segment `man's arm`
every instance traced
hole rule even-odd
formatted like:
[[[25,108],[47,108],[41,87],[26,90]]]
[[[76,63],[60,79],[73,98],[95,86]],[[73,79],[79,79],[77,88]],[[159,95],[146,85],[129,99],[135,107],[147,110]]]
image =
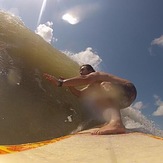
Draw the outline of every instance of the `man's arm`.
[[[80,97],[85,93],[83,92],[87,92],[86,91],[88,87],[88,86],[85,87],[79,90],[74,87],[69,87],[69,89],[71,92],[73,94],[78,97]]]
[[[61,81],[65,81],[63,80],[61,78],[60,79],[55,78],[55,77],[49,74],[45,73],[44,73],[43,77],[44,75],[44,77],[55,85],[58,86],[60,86],[61,82],[60,84],[60,80],[61,79],[62,80]],[[71,93],[78,97],[81,97],[82,93],[87,87],[84,88],[80,90],[77,89],[73,86],[68,86]],[[68,81],[72,82],[72,83],[69,84],[73,84],[73,80],[74,81],[79,80],[80,80],[80,77],[77,77],[69,79],[65,80],[67,81]]]
[[[92,73],[87,75],[83,75],[81,76],[68,79],[64,79],[64,80],[59,79],[59,80],[53,76],[45,73],[44,76],[46,79],[50,81],[57,86],[63,86],[72,87],[70,86],[74,87],[77,86],[86,85],[90,84],[98,80],[98,77],[96,73]]]
[[[63,80],[63,81],[62,85],[65,86],[75,86],[73,87],[77,86],[88,85],[100,80],[100,76],[98,72],[93,72],[87,75],[83,75],[76,77],[71,78]]]
[[[71,86],[72,87],[69,87],[70,92],[74,95],[78,97],[82,96],[81,95],[81,91]]]

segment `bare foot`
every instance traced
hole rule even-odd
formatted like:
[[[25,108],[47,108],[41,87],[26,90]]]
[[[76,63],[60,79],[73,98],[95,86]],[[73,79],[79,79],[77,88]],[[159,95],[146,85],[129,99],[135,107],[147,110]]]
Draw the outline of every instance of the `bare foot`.
[[[94,135],[101,135],[116,134],[121,134],[126,132],[124,131],[126,131],[124,126],[119,124],[114,125],[112,124],[109,124],[105,125],[97,130],[92,132],[91,134]]]

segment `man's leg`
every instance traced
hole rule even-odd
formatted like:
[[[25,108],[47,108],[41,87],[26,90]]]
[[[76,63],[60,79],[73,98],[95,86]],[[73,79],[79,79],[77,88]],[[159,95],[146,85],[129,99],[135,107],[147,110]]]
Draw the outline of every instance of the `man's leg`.
[[[121,92],[121,90],[115,87],[112,83],[108,82],[102,82],[101,85],[101,87],[103,91],[106,96],[101,99],[101,101],[98,106],[102,109],[102,108],[105,109],[103,113],[104,113],[104,117],[107,123],[108,124],[105,124],[100,128],[92,133],[92,134],[99,135],[110,134],[114,134],[125,133],[125,128],[122,122],[119,103],[119,96]]]
[[[92,133],[94,135],[100,135],[115,134],[125,133],[125,128],[122,122],[121,118],[120,109],[109,108],[106,112],[103,113],[106,114],[111,114],[109,115],[108,115],[110,117],[110,121],[106,124],[97,130]],[[104,115],[106,118],[107,116],[107,115]],[[106,120],[107,122],[107,119]]]

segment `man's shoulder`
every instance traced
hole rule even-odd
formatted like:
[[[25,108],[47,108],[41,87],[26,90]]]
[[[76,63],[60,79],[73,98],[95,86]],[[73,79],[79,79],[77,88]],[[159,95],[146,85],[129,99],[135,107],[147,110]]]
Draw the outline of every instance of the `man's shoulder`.
[[[89,74],[89,78],[90,77],[95,80],[103,80],[104,77],[105,79],[108,74],[103,72],[97,71],[95,72],[93,72]]]
[[[104,76],[108,76],[108,73],[102,72],[103,71],[98,71],[93,73],[95,74],[93,75],[98,76],[102,76],[100,77]]]
[[[100,71],[96,71],[96,72],[89,73],[92,75],[102,75],[107,73],[105,73]]]

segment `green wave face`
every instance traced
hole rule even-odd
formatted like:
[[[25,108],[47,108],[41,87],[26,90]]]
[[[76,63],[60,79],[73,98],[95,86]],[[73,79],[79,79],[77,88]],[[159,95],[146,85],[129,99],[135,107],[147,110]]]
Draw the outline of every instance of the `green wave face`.
[[[78,74],[79,65],[44,41],[41,37],[37,35],[24,26],[22,22],[17,18],[5,12],[0,12],[0,144],[15,144],[38,141],[49,139],[68,134],[80,124],[81,120],[81,113],[78,101],[66,88],[58,88],[43,79],[42,74],[46,72],[56,76],[57,77],[61,76],[66,78],[74,76]]]

